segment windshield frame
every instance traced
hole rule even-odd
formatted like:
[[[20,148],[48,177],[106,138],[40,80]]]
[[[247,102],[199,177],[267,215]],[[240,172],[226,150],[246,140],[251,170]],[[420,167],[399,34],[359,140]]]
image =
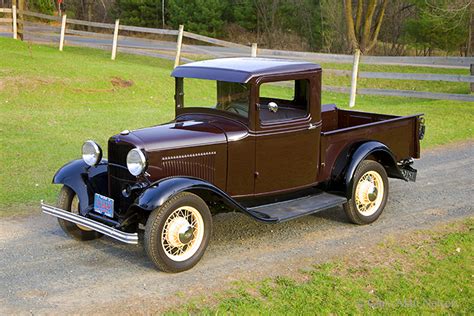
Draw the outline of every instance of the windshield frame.
[[[250,82],[245,84],[248,86],[248,116],[246,117],[240,114],[235,113],[220,109],[210,106],[209,107],[201,106],[185,106],[185,84],[184,82],[187,77],[175,77],[175,93],[174,97],[175,101],[175,105],[176,117],[185,114],[193,114],[191,113],[203,114],[218,115],[236,119],[248,125],[251,120],[251,118],[254,114],[254,108],[251,104],[255,104],[254,91],[254,85]],[[217,103],[217,91],[215,91],[216,99],[216,105]],[[209,80],[207,79],[197,79],[199,80]],[[216,82],[219,80],[211,80]],[[191,79],[195,79],[197,78],[189,78]],[[233,81],[228,83],[234,83]]]

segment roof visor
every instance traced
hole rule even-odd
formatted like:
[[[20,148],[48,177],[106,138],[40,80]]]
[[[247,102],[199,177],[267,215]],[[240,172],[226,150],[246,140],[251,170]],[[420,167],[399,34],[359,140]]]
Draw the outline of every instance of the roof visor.
[[[246,83],[254,77],[272,74],[280,74],[300,72],[322,70],[320,65],[304,61],[297,61],[281,59],[255,58],[222,58],[202,61],[190,63],[176,67],[170,76],[177,77],[192,78],[214,80],[231,82]]]

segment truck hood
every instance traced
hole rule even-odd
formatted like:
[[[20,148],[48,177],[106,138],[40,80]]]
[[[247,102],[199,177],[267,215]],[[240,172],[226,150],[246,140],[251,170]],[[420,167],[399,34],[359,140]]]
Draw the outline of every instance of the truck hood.
[[[208,121],[200,120],[187,120],[185,121],[179,121],[151,127],[131,131],[127,133],[126,131],[112,137],[116,143],[125,142],[132,144],[148,152],[151,152],[176,148],[181,148],[195,146],[200,146],[213,144],[226,143],[227,141],[226,133],[220,128]]]

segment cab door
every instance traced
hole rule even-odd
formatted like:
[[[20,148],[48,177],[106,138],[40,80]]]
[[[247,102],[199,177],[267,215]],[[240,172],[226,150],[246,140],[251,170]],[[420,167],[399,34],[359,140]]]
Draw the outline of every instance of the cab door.
[[[311,186],[316,183],[318,173],[321,124],[320,113],[320,97],[316,77],[303,77],[290,81],[283,81],[278,78],[267,78],[258,83],[258,94],[256,108],[256,131],[255,136],[256,140],[255,189],[255,195],[278,193]]]

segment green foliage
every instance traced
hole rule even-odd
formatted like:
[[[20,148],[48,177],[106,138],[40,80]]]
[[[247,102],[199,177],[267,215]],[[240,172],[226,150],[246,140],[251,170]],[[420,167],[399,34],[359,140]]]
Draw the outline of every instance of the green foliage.
[[[257,17],[258,13],[256,5],[254,0],[234,0],[229,2],[226,11],[230,22],[235,23],[240,26],[244,28],[245,30],[254,32],[257,28]]]
[[[342,3],[328,0],[154,0],[116,0],[114,15],[121,19],[122,24],[153,27],[162,27],[162,4],[165,4],[165,25],[177,29],[180,24],[184,24],[186,30],[205,35],[217,37],[224,37],[235,34],[235,30],[241,29],[256,37],[260,45],[285,49],[292,49],[292,43],[298,49],[308,49],[318,51],[347,52],[348,47],[346,38]],[[387,9],[393,15],[403,17],[402,22],[392,17],[385,22],[391,24],[383,28],[399,30],[390,40],[392,45],[408,44],[426,55],[438,50],[449,52],[458,51],[464,47],[465,52],[468,38],[469,12],[468,0],[405,0],[406,3],[390,4]],[[39,3],[51,3],[46,0],[30,0]],[[239,41],[245,41],[245,36]]]
[[[120,19],[122,24],[127,25],[160,28],[162,27],[162,7],[160,1],[152,0],[116,0],[115,16]]]
[[[176,28],[181,24],[185,24],[187,30],[201,34],[214,37],[222,35],[224,23],[223,18],[224,10],[226,5],[226,1],[214,0],[169,0],[168,5],[169,22],[172,27]]]
[[[255,33],[259,32],[266,33],[265,37],[271,36],[274,32],[276,37],[281,32],[298,34],[311,48],[318,49],[322,48],[322,22],[320,10],[321,6],[320,0],[288,0],[284,1],[264,0],[257,1],[253,0],[165,0],[165,24],[176,29],[181,24],[185,25],[186,30],[209,36],[224,36],[228,25],[235,24],[247,31]],[[124,24],[154,27],[161,27],[162,23],[161,1],[147,0],[116,0],[115,15]]]
[[[466,45],[468,39],[469,19],[469,6],[467,1],[426,0],[411,0],[415,4],[417,9],[417,17],[408,19],[404,27],[404,42],[414,46],[419,49],[424,49],[426,54],[431,55],[432,50],[439,49],[448,52],[455,51]]]
[[[56,8],[54,3],[56,2],[49,0],[28,0],[27,3],[27,8],[32,11],[39,12],[44,14],[48,14],[52,15]]]

